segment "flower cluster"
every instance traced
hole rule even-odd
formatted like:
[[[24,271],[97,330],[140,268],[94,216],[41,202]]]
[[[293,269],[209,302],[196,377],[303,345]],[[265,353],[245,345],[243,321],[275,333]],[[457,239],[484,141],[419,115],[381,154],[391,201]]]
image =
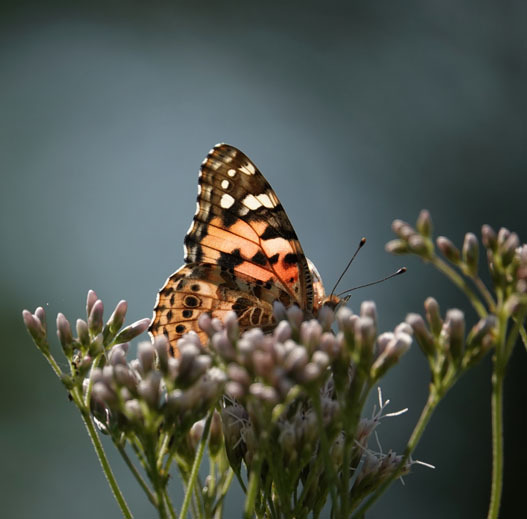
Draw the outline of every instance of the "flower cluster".
[[[400,357],[411,344],[411,327],[403,322],[392,332],[377,334],[377,314],[374,302],[364,302],[359,316],[344,306],[336,313],[324,306],[317,319],[305,319],[301,310],[294,306],[287,309],[275,303],[275,315],[279,324],[271,334],[265,334],[259,329],[252,329],[240,335],[236,313],[228,314],[224,323],[203,313],[199,320],[200,327],[210,336],[209,346],[224,367],[228,377],[222,415],[226,449],[232,467],[238,472],[243,461],[251,474],[255,473],[264,497],[265,489],[276,488],[271,498],[274,508],[287,516],[301,517],[310,510],[320,510],[336,480],[346,481],[332,506],[352,509],[400,466],[401,458],[393,454],[374,453],[368,450],[368,441],[379,420],[361,419],[360,414],[368,393],[376,382]],[[349,482],[363,455],[369,460],[364,464],[353,486]],[[301,497],[294,508],[289,497],[302,488]],[[336,320],[338,331],[335,335],[330,329]]]
[[[424,304],[427,323],[419,314],[413,313],[408,314],[406,321],[413,329],[415,338],[422,351],[428,359],[434,382],[436,388],[446,390],[459,371],[464,371],[480,360],[494,345],[496,337],[497,318],[492,313],[481,319],[474,325],[465,338],[465,331],[466,327],[464,313],[458,309],[451,309],[447,311],[445,317],[441,317],[438,303],[434,298],[428,297]]]
[[[256,327],[241,334],[236,313],[230,312],[223,322],[206,314],[200,316],[199,325],[209,338],[208,345],[202,345],[196,333],[185,334],[177,343],[178,357],[170,356],[168,342],[162,335],[151,342],[139,342],[136,358],[128,362],[129,340],[146,330],[150,320],[144,319],[121,330],[128,305],[122,300],[104,325],[103,304],[91,290],[87,299],[87,319],[77,319],[75,337],[67,319],[60,313],[57,318],[57,334],[70,367],[70,373],[63,372],[53,358],[47,341],[45,312],[40,308],[33,313],[23,311],[26,325],[37,345],[52,365],[81,412],[89,431],[92,418],[102,432],[109,435],[152,502],[160,509],[169,503],[166,492],[171,461],[175,460],[186,484],[198,473],[200,445],[207,439],[213,470],[204,487],[201,506],[208,517],[220,505],[227,479],[227,460],[243,485],[242,464],[248,469],[247,508],[264,513],[270,507],[285,517],[305,517],[311,513],[318,514],[330,495],[332,508],[341,517],[346,517],[364,499],[390,478],[409,471],[409,462],[392,452],[384,453],[370,450],[369,441],[384,414],[384,408],[371,418],[361,417],[366,398],[376,383],[410,346],[412,327],[403,322],[392,332],[378,334],[376,308],[374,302],[364,302],[358,315],[344,307],[335,312],[328,307],[322,307],[317,319],[307,318],[296,305],[286,309],[280,303],[275,305],[276,328],[269,334]],[[124,451],[127,444],[133,448],[153,487],[151,491]]]
[[[57,333],[64,354],[70,365],[70,374],[60,371],[61,379],[68,389],[75,387],[81,387],[84,379],[92,367],[95,358],[99,357],[115,345],[122,345],[126,349],[127,343],[145,331],[149,325],[150,319],[145,318],[130,325],[121,330],[125,320],[127,309],[127,303],[123,300],[119,302],[106,323],[103,320],[104,305],[94,291],[90,290],[87,295],[86,308],[87,319],[76,319],[76,337],[73,336],[71,324],[62,313],[58,313],[56,321]],[[54,365],[47,337],[46,313],[42,307],[38,307],[33,314],[27,310],[22,311],[24,322],[36,345],[51,363],[55,370],[61,369]]]
[[[527,244],[521,244],[518,235],[503,227],[496,232],[491,226],[484,224],[481,229],[481,241],[485,250],[485,254],[494,289],[499,297],[506,301],[509,315],[525,312],[527,308]],[[386,244],[386,251],[398,254],[414,253],[425,260],[433,262],[436,266],[440,266],[432,238],[432,221],[428,211],[422,210],[414,227],[401,220],[393,220],[392,229],[398,237]],[[481,281],[479,271],[479,259],[480,253],[478,239],[474,233],[467,232],[460,250],[449,238],[442,236],[436,238],[435,243],[442,255],[464,275],[474,281],[481,291],[484,301],[491,313],[495,311],[496,303]]]
[[[87,320],[77,319],[75,337],[69,322],[61,312],[57,317],[57,335],[70,367],[70,373],[63,372],[52,356],[47,339],[45,311],[40,307],[33,314],[25,309],[23,316],[27,328],[39,348],[46,356],[79,407],[88,406],[100,430],[119,442],[124,438],[142,438],[145,445],[157,444],[159,438],[165,437],[170,450],[191,462],[194,453],[191,447],[190,428],[213,408],[222,394],[226,378],[224,372],[214,366],[210,353],[203,348],[196,334],[188,334],[179,344],[180,355],[177,359],[168,355],[168,342],[163,336],[152,342],[139,342],[136,358],[128,362],[126,358],[130,340],[147,330],[151,319],[142,319],[122,329],[127,309],[127,302],[120,301],[105,325],[103,319],[103,303],[91,289],[87,297]],[[148,436],[155,437],[155,441],[146,441]],[[134,448],[143,450],[139,442]]]
[[[431,297],[425,301],[426,323],[422,317],[414,313],[408,314],[407,323],[412,326],[418,343],[428,360],[432,371],[435,390],[443,394],[452,385],[459,375],[478,361],[492,348],[496,348],[496,363],[502,368],[507,363],[519,333],[525,334],[524,323],[527,312],[527,244],[521,244],[518,235],[502,227],[497,233],[490,225],[482,225],[481,239],[492,284],[489,290],[480,273],[480,246],[476,235],[470,232],[466,233],[461,249],[445,236],[437,236],[434,247],[431,217],[427,210],[422,210],[414,227],[401,220],[395,220],[391,227],[398,237],[386,245],[387,251],[398,254],[415,254],[425,261],[431,263],[465,293],[480,319],[465,336],[465,321],[463,313],[457,309],[449,309],[443,319],[440,314],[438,302]],[[506,322],[511,319],[515,322],[511,329]],[[437,255],[435,245],[442,256]]]
[[[85,380],[85,386],[93,385],[91,392],[92,411],[106,431],[116,430],[120,433],[131,430],[135,434],[144,434],[150,432],[160,435],[166,433],[170,435],[173,447],[186,446],[186,435],[194,423],[204,417],[216,403],[221,395],[226,378],[224,373],[217,367],[212,366],[212,357],[203,349],[196,334],[186,337],[179,346],[181,354],[177,359],[167,355],[168,345],[164,337],[157,338],[154,343],[142,342],[138,344],[137,358],[128,363],[126,359],[127,345],[116,345],[108,351],[107,363],[104,367],[92,369],[90,378]]]

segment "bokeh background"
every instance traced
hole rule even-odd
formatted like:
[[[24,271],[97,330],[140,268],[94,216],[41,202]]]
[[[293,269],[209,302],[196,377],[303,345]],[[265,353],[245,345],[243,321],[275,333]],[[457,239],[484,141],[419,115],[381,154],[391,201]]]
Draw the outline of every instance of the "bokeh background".
[[[407,276],[355,293],[350,306],[358,311],[361,299],[376,300],[384,329],[391,329],[410,311],[421,311],[424,298],[434,294],[444,307],[461,306],[472,323],[474,316],[459,293],[428,267],[413,259],[391,257],[383,251],[393,217],[413,221],[423,206],[431,210],[437,231],[460,243],[466,231],[478,232],[482,223],[512,228],[526,240],[527,152],[527,4],[521,0],[498,2],[486,0],[322,2],[147,2],[90,0],[75,2],[2,2],[0,9],[0,141],[1,323],[3,335],[0,368],[0,508],[2,517],[111,518],[120,516],[74,407],[22,327],[21,309],[45,306],[51,325],[59,310],[72,320],[83,315],[86,291],[91,288],[104,300],[108,313],[121,297],[129,301],[129,321],[151,315],[157,289],[182,262],[182,241],[194,211],[198,166],[211,146],[223,140],[242,149],[255,161],[278,193],[308,255],[331,286],[363,235],[369,240],[341,287],[347,288],[379,277],[406,263]],[[414,456],[438,467],[434,470],[416,466],[403,485],[395,483],[368,517],[423,518],[479,518],[485,516],[490,484],[490,363],[488,358],[454,388],[437,412]],[[511,361],[505,396],[506,466],[502,517],[519,517],[524,506],[526,414],[525,351],[520,345]],[[427,395],[427,366],[415,346],[381,386],[394,411],[408,406],[407,415],[385,421],[379,431],[384,449],[402,449]],[[137,518],[153,517],[153,511],[110,447],[117,474]],[[240,517],[241,493],[236,489],[228,504],[226,517]]]

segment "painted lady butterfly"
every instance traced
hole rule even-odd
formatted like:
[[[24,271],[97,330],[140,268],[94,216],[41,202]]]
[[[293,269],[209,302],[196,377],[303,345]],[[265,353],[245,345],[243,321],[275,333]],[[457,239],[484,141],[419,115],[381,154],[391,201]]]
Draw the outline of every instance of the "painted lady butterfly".
[[[274,327],[273,302],[277,300],[288,306],[296,304],[308,314],[316,316],[321,307],[326,304],[335,307],[341,300],[335,295],[326,296],[321,279],[314,265],[305,256],[292,225],[272,188],[249,158],[237,148],[224,144],[217,144],[209,153],[200,168],[196,214],[184,240],[185,264],[169,277],[158,295],[154,311],[154,318],[149,330],[152,335],[164,334],[168,339],[172,354],[177,355],[177,340],[184,334],[192,330],[198,334],[204,344],[208,338],[199,328],[197,322],[200,313],[206,312],[222,320],[231,309],[237,313],[241,331],[258,326],[265,330]]]

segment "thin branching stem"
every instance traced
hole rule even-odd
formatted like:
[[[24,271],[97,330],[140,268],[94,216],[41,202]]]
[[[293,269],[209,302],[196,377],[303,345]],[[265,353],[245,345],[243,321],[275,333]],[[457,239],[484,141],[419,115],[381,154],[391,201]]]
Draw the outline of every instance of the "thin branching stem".
[[[118,485],[99,437],[92,421],[89,411],[84,406],[82,396],[79,390],[73,390],[72,396],[81,413],[82,418],[100,463],[103,471],[124,518],[128,519],[132,519],[133,516]]]
[[[244,510],[244,519],[250,519],[255,509],[258,486],[259,486],[260,473],[262,462],[262,457],[260,452],[256,452],[251,464],[251,467],[246,495]]]
[[[219,518],[222,517],[223,502],[227,494],[228,489],[229,489],[235,474],[231,467],[229,468],[218,499],[214,506],[213,511],[214,516]]]
[[[479,290],[485,301],[489,309],[492,313],[496,311],[496,303],[492,295],[485,284],[479,276],[477,276],[472,279]]]
[[[121,456],[131,472],[147,496],[147,497],[152,504],[157,507],[157,503],[156,498],[152,491],[148,486],[144,479],[141,475],[138,470],[130,459],[127,453],[123,444],[118,442],[114,442]]]
[[[60,367],[54,358],[50,352],[49,354],[49,345],[47,346],[48,352],[41,350],[43,353],[46,359],[59,379],[61,379],[62,375],[62,371]]]
[[[484,305],[468,285],[464,278],[439,257],[435,255],[430,260],[433,265],[444,274],[459,288],[463,291],[471,303],[480,318],[486,317],[488,313]]]
[[[209,434],[211,424],[214,411],[213,407],[206,420],[202,435],[195,455],[185,494],[184,499],[180,513],[180,518],[185,519],[187,514],[196,481],[197,480],[199,467],[201,463]]]
[[[177,519],[177,514],[174,508],[170,498],[167,492],[167,489],[166,484],[163,488],[163,495],[164,499],[170,518],[171,519]]]

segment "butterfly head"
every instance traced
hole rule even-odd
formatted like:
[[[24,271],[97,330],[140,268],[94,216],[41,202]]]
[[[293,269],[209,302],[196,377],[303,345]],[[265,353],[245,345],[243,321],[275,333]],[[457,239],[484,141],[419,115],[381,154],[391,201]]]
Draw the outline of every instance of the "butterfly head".
[[[317,315],[320,310],[323,306],[327,306],[333,310],[339,306],[346,303],[349,299],[349,295],[343,298],[341,298],[334,294],[326,295],[320,274],[313,263],[306,257],[313,284],[313,314]]]

